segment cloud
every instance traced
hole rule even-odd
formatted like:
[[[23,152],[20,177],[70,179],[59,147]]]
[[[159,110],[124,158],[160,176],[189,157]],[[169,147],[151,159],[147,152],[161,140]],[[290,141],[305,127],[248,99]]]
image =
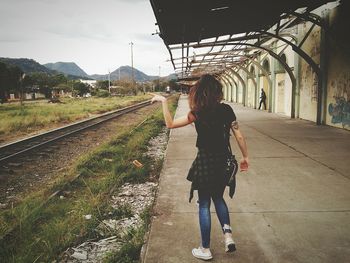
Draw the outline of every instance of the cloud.
[[[49,33],[54,34],[63,37],[73,39],[79,39],[83,40],[85,39],[102,41],[107,42],[114,42],[118,40],[117,33],[110,31],[102,24],[91,23],[87,24],[88,23],[84,23],[72,22],[74,23],[58,24],[49,25],[43,30]]]
[[[116,68],[121,65],[130,64],[130,49],[128,42],[134,41],[135,62],[138,68],[146,70],[148,74],[157,75],[159,64],[162,68],[162,75],[166,73],[167,65],[163,65],[168,57],[168,53],[161,38],[156,35],[151,35],[156,31],[155,18],[149,0],[76,0],[72,1],[64,0],[1,0],[0,15],[0,45],[2,56],[10,56],[14,57],[21,56],[35,59],[41,62],[54,62],[62,60],[74,61],[90,73],[105,73],[107,68]]]

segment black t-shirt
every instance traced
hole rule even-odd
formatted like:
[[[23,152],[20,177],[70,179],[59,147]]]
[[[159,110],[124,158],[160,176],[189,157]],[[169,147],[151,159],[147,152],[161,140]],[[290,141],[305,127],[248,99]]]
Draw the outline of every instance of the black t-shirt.
[[[196,130],[198,135],[196,145],[199,148],[207,150],[213,152],[222,152],[227,150],[227,142],[224,135],[225,132],[229,132],[231,122],[237,120],[232,108],[228,105],[223,103],[220,103],[214,108],[210,110],[200,112],[196,114],[196,119],[195,124]]]

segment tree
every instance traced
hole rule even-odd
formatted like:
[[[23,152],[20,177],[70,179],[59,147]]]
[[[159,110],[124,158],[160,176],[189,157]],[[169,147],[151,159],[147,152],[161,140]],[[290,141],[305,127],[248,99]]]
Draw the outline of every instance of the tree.
[[[107,80],[99,80],[101,81],[97,81],[96,86],[97,88],[101,89],[108,90],[109,85],[109,81]]]
[[[43,72],[34,72],[28,76],[28,79],[25,78],[24,82],[32,85],[37,85],[39,88],[39,92],[43,93],[47,99],[52,97],[52,91],[53,89],[61,84],[65,84],[67,83],[67,79],[63,74],[51,75],[48,74]]]
[[[58,90],[64,90],[62,91],[67,92],[71,91],[71,86],[69,84],[65,83],[61,83],[57,85],[56,88]]]
[[[0,62],[0,97],[1,103],[5,102],[7,99],[8,93],[13,92],[18,92],[20,91],[20,87],[19,83],[20,79],[23,74],[22,70],[19,67]]]
[[[52,96],[52,86],[50,82],[50,77],[47,73],[39,72],[35,72],[31,74],[31,76],[33,80],[33,85],[37,85],[39,88],[39,92],[45,95],[46,98],[51,98]]]
[[[176,82],[178,81],[174,79],[172,79],[168,81],[168,85],[170,86],[171,90],[173,90],[180,91],[181,89],[180,85]]]
[[[137,93],[137,86],[136,82],[135,85],[131,79],[123,78],[124,79],[114,81],[113,84],[113,85],[120,86],[127,90],[128,92],[128,93],[136,95]]]
[[[83,83],[79,81],[80,82],[75,82],[73,85],[73,87],[76,92],[79,96],[83,96],[85,94],[90,92],[90,85],[89,85],[85,83]]]
[[[53,88],[59,85],[60,84],[67,83],[67,78],[62,74],[56,74],[58,75],[51,76],[49,79],[49,86]]]
[[[8,83],[9,82],[8,77],[8,72],[7,65],[4,63],[0,62],[0,99],[1,103],[5,103],[3,102],[7,101]]]
[[[23,83],[24,87],[32,87],[34,84],[34,79],[30,74],[26,74],[23,80]]]
[[[156,79],[152,81],[155,88],[155,91],[160,91],[164,92],[166,88],[168,85],[168,81],[165,81],[161,79]]]
[[[19,67],[0,62],[0,101],[3,102],[7,100],[8,93],[12,93],[19,92],[22,94],[24,92],[33,92],[34,85],[38,87],[40,92],[44,94],[46,98],[51,98],[53,88],[58,86],[64,83],[65,85],[68,81],[67,78],[62,74],[50,75],[44,72],[34,72],[30,74],[26,74],[22,80],[23,72]]]

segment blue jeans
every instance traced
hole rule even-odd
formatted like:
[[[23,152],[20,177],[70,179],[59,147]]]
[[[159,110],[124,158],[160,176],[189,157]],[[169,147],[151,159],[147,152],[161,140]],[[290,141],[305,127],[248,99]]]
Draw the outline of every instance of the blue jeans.
[[[212,194],[207,191],[202,190],[198,190],[199,216],[199,220],[201,233],[202,245],[203,248],[210,248],[210,242],[211,220],[210,209],[211,199],[213,200],[217,216],[219,220],[222,227],[223,228],[225,224],[230,226],[230,221],[228,209],[225,200],[223,199],[223,195],[225,188],[223,188],[222,191],[218,191],[217,193]]]

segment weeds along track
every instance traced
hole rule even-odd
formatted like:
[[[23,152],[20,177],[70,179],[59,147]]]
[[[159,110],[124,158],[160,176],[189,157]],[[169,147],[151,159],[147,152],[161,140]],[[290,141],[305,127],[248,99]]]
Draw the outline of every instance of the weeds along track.
[[[50,205],[56,208],[55,203],[58,202],[63,202],[60,198],[60,194],[67,191],[67,189],[78,187],[79,183],[83,182],[84,183],[89,181],[89,177],[85,177],[80,173],[76,174],[75,172],[75,176],[66,181],[58,187],[53,187],[54,191],[50,191],[52,194],[43,199],[42,202],[37,202],[23,218],[21,218],[20,222],[15,223],[3,233],[0,237],[0,244],[10,244],[20,237],[19,233],[22,231],[26,232],[24,226],[24,225],[27,220],[29,225],[34,225],[44,223],[35,223],[39,220],[40,221],[44,220],[44,216],[38,216],[44,208]],[[139,120],[127,133],[125,139],[117,139],[122,141],[127,139],[132,141],[131,145],[133,150],[131,152],[135,154],[135,153],[139,152],[142,147],[143,143],[137,143],[138,141],[134,142],[132,136],[135,132],[139,134],[145,135],[144,125],[148,123],[151,115],[152,117],[156,109],[153,109],[147,116],[141,113],[141,116],[139,113]],[[150,104],[148,100],[147,102],[136,104],[139,108]],[[115,184],[118,185],[119,179],[113,180],[113,185]],[[126,113],[123,109],[118,111],[121,115]],[[96,165],[93,158],[90,165]],[[89,168],[88,163],[84,163],[84,167]],[[112,192],[112,190],[108,188],[107,194]],[[128,107],[129,111],[128,112],[132,111],[133,107]],[[135,175],[132,174],[127,176],[131,177]],[[106,178],[106,182],[112,183],[108,180]],[[99,161],[96,163],[101,164],[101,162]],[[126,151],[129,155],[130,151]],[[70,203],[75,204],[75,201]],[[119,147],[123,150],[122,146]],[[114,155],[118,157],[118,154]],[[142,130],[140,133],[140,128]],[[98,179],[101,181],[101,178]],[[119,144],[117,140],[118,146]]]
[[[129,126],[139,122],[151,109],[160,107],[156,105],[151,105],[149,100],[140,103],[104,114],[87,120],[78,122],[61,128],[9,144],[0,148],[1,157],[0,166],[0,209],[3,210],[17,205],[26,196],[31,192],[46,188],[46,186],[66,173],[77,159],[85,153],[89,152],[111,138],[116,134],[120,133]]]
[[[59,147],[68,148],[72,146],[66,144],[72,136],[76,136],[81,133],[84,133],[84,141],[86,138],[87,132],[94,129],[97,125],[105,123],[110,120],[117,118],[132,112],[136,112],[142,108],[144,108],[150,104],[150,99],[124,108],[109,112],[93,118],[75,123],[47,132],[18,141],[1,147],[0,150],[0,181],[3,185],[0,189],[2,191],[0,203],[7,199],[9,204],[11,199],[6,198],[5,194],[6,188],[6,182],[13,180],[21,182],[21,187],[17,185],[14,189],[18,192],[14,195],[21,194],[22,190],[27,191],[28,183],[22,183],[25,181],[29,181],[38,180],[42,180],[41,176],[34,178],[30,178],[24,175],[24,176],[17,178],[18,174],[14,173],[4,172],[10,167],[15,164],[21,168],[20,173],[25,174],[25,170],[33,170],[33,168],[25,168],[31,164],[42,162],[42,154],[46,154],[47,151],[53,152],[58,151]],[[39,204],[25,217],[27,218],[34,214],[54,198],[68,185],[72,183],[79,178],[79,174],[68,181],[53,193],[43,202]],[[4,236],[0,236],[0,241],[18,228],[18,225],[14,225]],[[52,166],[47,166],[40,169],[48,172]],[[16,202],[11,202],[11,206],[16,206]],[[23,177],[27,177],[24,181]]]
[[[108,121],[115,118],[125,114],[136,110],[146,106],[150,104],[150,100],[149,100],[120,109],[106,113],[96,117],[81,121],[59,128],[27,138],[0,147],[0,166],[6,166],[6,162],[12,161],[16,158],[31,151],[43,146],[47,146],[58,140],[69,136],[69,135],[77,133],[86,130],[104,122]],[[1,178],[1,172],[0,175]]]

